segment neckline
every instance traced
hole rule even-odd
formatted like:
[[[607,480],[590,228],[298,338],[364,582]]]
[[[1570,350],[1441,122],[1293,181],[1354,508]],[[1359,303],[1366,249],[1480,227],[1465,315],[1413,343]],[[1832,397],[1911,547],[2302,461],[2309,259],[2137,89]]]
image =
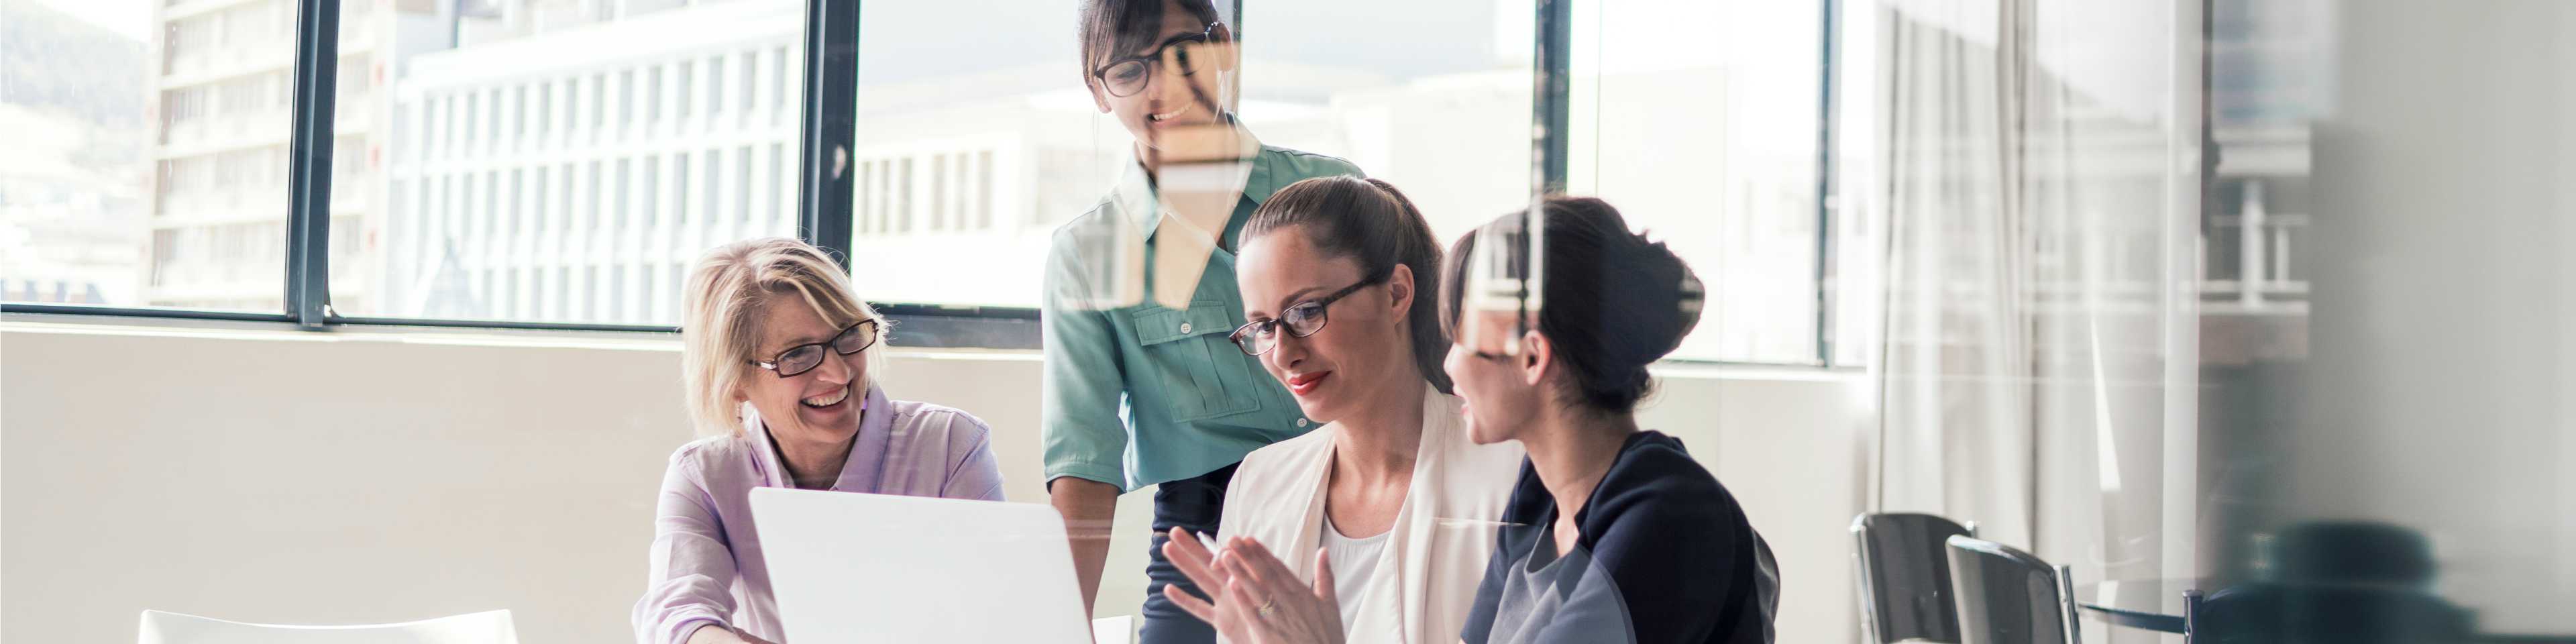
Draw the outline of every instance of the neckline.
[[[1323,520],[1323,537],[1328,543],[1336,542],[1360,545],[1367,545],[1384,542],[1396,530],[1392,527],[1381,533],[1367,537],[1352,537],[1339,530],[1327,513]]]

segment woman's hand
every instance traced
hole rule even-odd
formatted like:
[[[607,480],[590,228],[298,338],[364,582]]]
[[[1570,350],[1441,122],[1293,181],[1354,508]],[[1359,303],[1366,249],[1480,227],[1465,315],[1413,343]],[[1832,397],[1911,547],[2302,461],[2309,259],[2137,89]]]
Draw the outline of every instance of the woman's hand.
[[[1217,562],[1229,578],[1214,612],[1236,618],[1244,635],[1228,634],[1229,639],[1252,644],[1341,644],[1345,637],[1328,557],[1321,548],[1316,552],[1312,587],[1298,581],[1291,570],[1257,541],[1239,538],[1229,540],[1223,557]]]
[[[1191,580],[1191,584],[1217,598],[1232,578],[1217,562],[1218,556],[1199,541],[1199,537],[1175,526],[1171,529],[1163,549],[1166,559]],[[1167,584],[1160,590],[1175,605],[1211,626],[1230,640],[1238,642],[1251,642],[1244,616],[1191,594],[1177,585]]]

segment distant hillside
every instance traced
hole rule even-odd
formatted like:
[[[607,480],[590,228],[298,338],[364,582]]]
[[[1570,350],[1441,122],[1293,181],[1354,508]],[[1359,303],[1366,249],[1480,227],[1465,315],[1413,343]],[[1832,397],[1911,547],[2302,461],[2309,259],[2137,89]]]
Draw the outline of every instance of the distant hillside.
[[[30,2],[0,0],[0,102],[53,111],[108,127],[139,127],[146,124],[148,45]]]

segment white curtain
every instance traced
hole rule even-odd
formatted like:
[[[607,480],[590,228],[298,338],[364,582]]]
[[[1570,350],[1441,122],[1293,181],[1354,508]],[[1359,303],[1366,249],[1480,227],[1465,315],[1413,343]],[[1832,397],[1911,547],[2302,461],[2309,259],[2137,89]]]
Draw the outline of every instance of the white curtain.
[[[1875,452],[1875,510],[1929,512],[1979,524],[1982,535],[2074,567],[2078,583],[2191,576],[2200,191],[2199,0],[2040,3],[2033,0],[1882,0],[1872,5],[1874,27],[1856,34],[1874,48],[1876,131],[1874,198],[1885,216],[1885,335],[1879,358],[1883,421]]]

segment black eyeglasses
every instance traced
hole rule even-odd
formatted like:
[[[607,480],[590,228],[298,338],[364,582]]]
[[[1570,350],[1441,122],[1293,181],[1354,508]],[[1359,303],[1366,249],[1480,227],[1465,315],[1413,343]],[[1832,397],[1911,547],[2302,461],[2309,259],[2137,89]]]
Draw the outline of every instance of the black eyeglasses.
[[[1375,277],[1363,280],[1323,297],[1302,302],[1288,307],[1279,318],[1254,321],[1238,327],[1228,338],[1246,354],[1256,356],[1266,353],[1276,347],[1278,328],[1284,325],[1292,336],[1301,338],[1308,337],[1322,330],[1328,322],[1327,309],[1333,303],[1369,286],[1384,282],[1390,274],[1382,274]]]
[[[826,356],[825,349],[827,345],[832,352],[841,355],[855,354],[873,345],[879,338],[877,319],[868,319],[850,325],[828,340],[794,346],[783,351],[771,362],[751,361],[755,366],[775,372],[781,378],[797,376],[810,371],[820,365]]]
[[[1211,55],[1210,44],[1227,42],[1228,35],[1221,23],[1210,23],[1202,33],[1180,36],[1164,43],[1149,55],[1117,59],[1095,70],[1094,77],[1111,96],[1124,97],[1134,95],[1142,89],[1152,77],[1155,64],[1169,64],[1183,76],[1191,76],[1196,72],[1202,58]]]

